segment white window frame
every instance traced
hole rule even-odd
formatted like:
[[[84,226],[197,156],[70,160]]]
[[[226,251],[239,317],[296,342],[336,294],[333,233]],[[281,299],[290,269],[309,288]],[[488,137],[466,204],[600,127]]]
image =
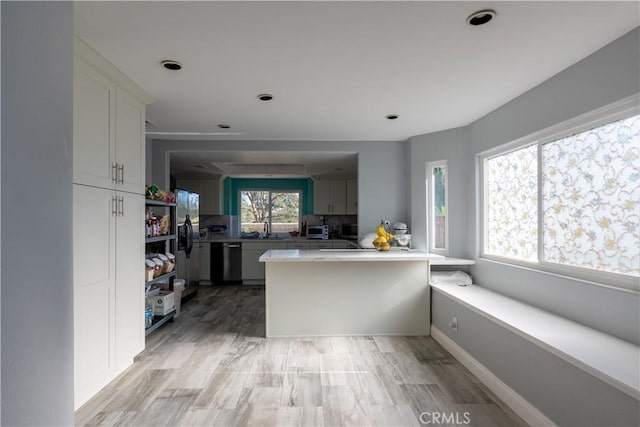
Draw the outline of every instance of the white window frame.
[[[298,214],[298,230],[300,231],[302,216],[303,195],[301,189],[279,189],[269,188],[265,189],[247,188],[240,188],[237,195],[238,199],[238,220],[237,231],[240,236],[242,232],[242,192],[258,191],[269,192],[269,230],[273,230],[272,223],[272,216],[271,212],[272,208],[271,203],[271,193],[275,192],[278,193],[297,193],[299,197]],[[271,236],[286,237],[284,234],[272,233]]]
[[[636,277],[610,272],[589,269],[582,267],[559,264],[543,261],[543,205],[542,182],[543,178],[542,167],[542,148],[544,144],[612,122],[635,115],[640,114],[640,96],[633,96],[610,105],[579,116],[575,118],[476,155],[478,207],[477,211],[478,246],[478,257],[485,260],[538,270],[587,282],[594,285],[626,289],[636,292],[640,292],[640,280]],[[487,216],[485,199],[487,199],[486,172],[484,166],[485,160],[532,145],[538,145],[538,261],[527,261],[486,253],[487,231],[485,220]]]
[[[449,228],[450,218],[448,189],[449,185],[448,181],[449,173],[448,160],[439,160],[439,161],[426,162],[427,192],[427,236],[429,252],[442,255],[449,255]],[[434,211],[435,193],[434,188],[435,182],[433,179],[433,169],[439,167],[444,167],[446,172],[444,185],[445,195],[445,207],[446,211],[444,248],[435,248],[435,215]]]

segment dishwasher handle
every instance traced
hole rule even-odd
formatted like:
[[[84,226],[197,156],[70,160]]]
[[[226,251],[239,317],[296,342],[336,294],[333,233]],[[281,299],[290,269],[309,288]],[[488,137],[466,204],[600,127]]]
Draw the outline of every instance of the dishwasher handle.
[[[239,244],[225,244],[224,247],[229,248],[239,248],[242,246]]]

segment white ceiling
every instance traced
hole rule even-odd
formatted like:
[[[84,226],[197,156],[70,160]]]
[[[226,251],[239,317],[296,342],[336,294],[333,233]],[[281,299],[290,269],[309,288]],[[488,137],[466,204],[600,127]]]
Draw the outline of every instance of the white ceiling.
[[[535,86],[639,25],[639,2],[398,2],[262,2],[75,2],[75,32],[141,86],[156,100],[147,109],[147,119],[157,124],[155,132],[233,133],[229,135],[209,135],[201,139],[311,140],[404,140],[411,136],[466,125]],[[496,20],[484,27],[470,27],[464,22],[469,14],[488,7],[497,10]],[[160,68],[159,61],[170,58],[182,62],[185,68],[177,73]],[[268,103],[257,101],[257,94],[274,93],[275,99]],[[395,122],[384,119],[390,112],[401,115]],[[228,131],[217,128],[219,122],[232,125]]]

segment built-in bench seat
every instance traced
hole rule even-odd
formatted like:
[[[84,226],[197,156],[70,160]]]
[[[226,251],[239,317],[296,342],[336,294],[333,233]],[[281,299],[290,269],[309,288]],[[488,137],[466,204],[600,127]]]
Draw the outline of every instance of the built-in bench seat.
[[[434,292],[439,292],[465,306],[480,315],[502,326],[616,388],[640,401],[640,347],[602,332],[500,294],[479,286],[459,286],[452,284],[434,283],[432,280],[431,286]]]

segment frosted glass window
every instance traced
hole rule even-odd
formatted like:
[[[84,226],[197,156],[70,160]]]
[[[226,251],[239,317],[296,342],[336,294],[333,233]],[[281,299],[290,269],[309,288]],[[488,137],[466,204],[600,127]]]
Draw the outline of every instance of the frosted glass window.
[[[543,207],[543,261],[638,276],[640,275],[640,116],[634,116],[542,145]]]
[[[537,146],[533,145],[487,159],[484,163],[485,175],[485,253],[527,261],[537,261],[538,237],[537,181],[538,177],[537,168]]]

